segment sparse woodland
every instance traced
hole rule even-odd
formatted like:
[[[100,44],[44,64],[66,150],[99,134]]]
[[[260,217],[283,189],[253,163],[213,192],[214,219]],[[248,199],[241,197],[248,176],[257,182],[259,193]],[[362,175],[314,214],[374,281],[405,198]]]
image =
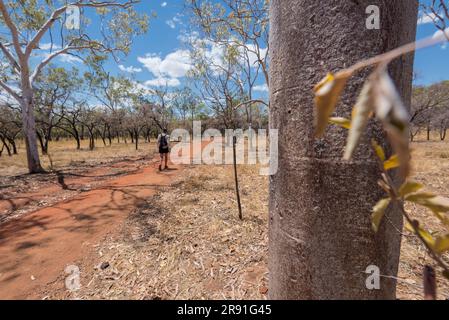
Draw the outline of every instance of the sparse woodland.
[[[448,176],[449,172],[433,173],[416,159],[433,164],[441,159],[443,169],[449,154],[444,148],[449,142],[449,79],[426,85],[414,85],[413,60],[417,50],[444,44],[449,38],[449,1],[433,0],[420,4],[418,0],[380,0],[380,30],[357,29],[357,21],[365,22],[370,1],[224,0],[184,0],[183,9],[189,23],[189,33],[181,35],[191,63],[183,86],[164,84],[148,86],[126,73],[111,73],[108,66],[128,56],[135,40],[147,33],[157,15],[145,14],[136,9],[140,1],[0,1],[0,171],[9,173],[0,179],[0,234],[13,238],[14,220],[75,197],[119,176],[124,185],[129,174],[143,174],[122,194],[127,206],[105,209],[127,213],[123,229],[127,236],[89,239],[99,242],[94,251],[118,266],[101,274],[84,276],[93,286],[79,291],[82,298],[136,298],[325,299],[382,299],[413,298],[437,299],[438,287],[446,294],[449,280],[449,190],[442,186],[437,174]],[[193,131],[194,121],[201,121],[202,129],[279,129],[279,171],[268,179],[254,177],[256,170],[234,164],[234,170],[225,166],[180,169],[176,184],[150,170],[157,137],[166,128]],[[71,6],[98,15],[103,30],[93,31],[87,18],[82,18],[80,30],[66,29],[65,12]],[[417,15],[430,19],[438,36],[416,40]],[[382,274],[380,290],[366,290],[367,266],[378,266]],[[82,61],[83,69],[55,62],[63,55]],[[400,277],[412,277],[418,288],[408,295]],[[159,183],[164,189],[173,184],[173,193],[143,192]],[[52,40],[48,55],[40,55],[42,39],[49,36]],[[74,298],[56,287],[48,298]],[[19,175],[6,168],[16,161],[21,170],[35,175]],[[134,260],[140,259],[152,269],[136,271]],[[140,284],[135,272],[151,284],[151,290]],[[57,193],[48,182],[55,180],[64,193]],[[190,270],[196,286],[191,287],[184,268]],[[56,193],[42,202],[40,188],[47,193]],[[186,230],[193,232],[196,226],[202,235],[193,238]],[[175,210],[160,201],[176,201]],[[83,265],[99,261],[83,257]],[[120,289],[109,286],[111,276]],[[204,264],[200,249],[209,254]],[[119,184],[112,184],[111,200]],[[65,160],[58,160],[62,153],[70,154]],[[217,251],[211,233],[218,237]],[[250,283],[247,275],[257,273]],[[94,181],[96,170],[102,174]],[[86,165],[89,154],[93,160]],[[241,219],[236,219],[238,207]]]

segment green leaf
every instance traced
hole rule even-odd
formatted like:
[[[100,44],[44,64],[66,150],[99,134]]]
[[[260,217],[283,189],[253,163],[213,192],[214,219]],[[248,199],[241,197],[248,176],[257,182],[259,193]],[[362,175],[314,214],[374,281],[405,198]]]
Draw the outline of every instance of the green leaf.
[[[449,234],[446,234],[446,235],[439,237],[436,238],[435,243],[434,250],[439,254],[445,253],[445,252],[449,251]]]
[[[329,123],[337,125],[345,129],[350,129],[351,127],[351,122],[349,119],[338,117],[332,117],[329,119]]]
[[[372,83],[369,79],[364,85],[355,105],[351,124],[348,138],[345,151],[344,160],[350,160],[362,136],[367,125],[369,119],[374,109],[372,87]]]
[[[410,181],[408,182],[406,182],[400,187],[399,192],[400,196],[403,197],[412,193],[418,192],[420,190],[424,187],[422,184],[416,182]]]
[[[373,139],[372,141],[372,145],[379,159],[383,162],[385,162],[386,158],[385,153],[382,147],[378,144],[376,140]]]
[[[320,138],[324,133],[328,123],[329,119],[334,111],[350,75],[346,73],[335,74],[329,73],[325,78],[316,85],[314,89],[315,97],[315,102],[317,110],[315,120],[315,135]]]
[[[393,156],[384,162],[384,168],[386,171],[394,169],[399,167],[400,165],[399,159],[398,155],[393,155]]]
[[[387,208],[391,201],[389,198],[384,198],[386,199],[382,199],[374,206],[372,214],[371,219],[373,230],[377,233],[379,229],[380,224]]]

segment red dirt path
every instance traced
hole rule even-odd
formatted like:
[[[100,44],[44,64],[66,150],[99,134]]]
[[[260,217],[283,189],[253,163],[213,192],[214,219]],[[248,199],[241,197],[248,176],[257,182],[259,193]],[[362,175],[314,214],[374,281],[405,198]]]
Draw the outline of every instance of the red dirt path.
[[[156,191],[157,187],[168,185],[181,168],[176,166],[170,171],[158,172],[155,164],[151,164],[135,173],[108,181],[92,190],[81,194],[67,201],[58,203],[5,223],[0,226],[0,299],[37,299],[42,298],[39,294],[45,286],[55,281],[63,273],[66,266],[73,264],[84,256],[93,246],[124,221],[130,213]],[[16,205],[22,205],[19,201]]]

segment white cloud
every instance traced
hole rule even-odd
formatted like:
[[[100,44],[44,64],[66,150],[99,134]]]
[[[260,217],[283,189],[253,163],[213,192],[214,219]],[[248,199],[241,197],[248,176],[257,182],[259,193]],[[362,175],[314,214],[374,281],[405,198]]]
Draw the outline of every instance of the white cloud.
[[[444,34],[442,30],[440,30],[436,31],[431,38],[443,41],[445,40],[449,41],[449,27],[445,29],[444,32]],[[441,46],[442,49],[446,49],[447,47],[447,41],[445,44],[444,42]]]
[[[178,13],[173,18],[166,21],[166,23],[170,28],[175,29],[177,25],[181,25],[182,24],[182,20],[181,19],[182,15]]]
[[[39,45],[39,49],[42,50],[48,50],[52,49],[53,50],[58,50],[62,48],[59,45],[55,44],[52,45],[51,43],[43,43]]]
[[[161,5],[161,7],[166,7],[167,6],[167,2],[163,2]]]
[[[433,38],[441,38],[439,37],[443,38],[444,36],[443,31],[441,30],[439,30],[435,32],[433,36]],[[445,29],[446,36],[447,34],[449,37],[449,27]]]
[[[438,19],[436,14],[432,13],[430,13],[420,12],[419,17],[417,22],[419,26],[420,25],[429,24],[434,22],[434,21]],[[443,15],[439,13],[438,13],[438,15]]]
[[[141,68],[137,68],[132,66],[126,67],[124,65],[120,65],[118,66],[121,71],[129,73],[138,73],[142,72],[142,69]]]
[[[81,63],[83,62],[82,59],[79,58],[75,56],[67,54],[62,54],[57,57],[61,62],[74,64],[77,63]]]
[[[188,44],[193,43],[193,42],[198,40],[199,38],[199,33],[195,31],[190,32],[182,31],[181,31],[179,35],[177,37],[178,40],[186,44]]]
[[[200,38],[198,32],[193,32],[191,33],[182,33],[178,36],[178,40],[182,42],[190,44],[197,48],[204,48],[203,53],[215,68],[217,72],[221,72],[220,67],[225,67],[223,63],[224,51],[224,46],[216,43],[207,39]],[[268,48],[258,48],[253,44],[248,43],[244,46],[247,48],[248,57],[245,54],[245,50],[243,46],[238,46],[241,57],[241,62],[246,64],[245,62],[247,57],[251,66],[255,68],[258,67],[258,55],[262,61],[267,57],[268,52]],[[231,38],[228,43],[234,43]]]
[[[137,58],[139,62],[143,64],[145,68],[149,70],[156,78],[180,78],[186,76],[187,72],[191,69],[192,65],[191,66],[190,52],[187,50],[177,50],[169,54],[163,59],[159,56],[154,54],[147,54],[146,56]]]
[[[44,59],[50,56],[50,54],[54,53],[57,51],[62,49],[62,47],[56,44],[46,43],[40,43],[39,46],[38,51],[32,56],[39,57],[43,57],[43,60]],[[53,61],[57,60],[64,63],[69,63],[71,64],[80,63],[84,62],[80,58],[73,55],[64,53],[65,54],[60,54],[51,61]]]
[[[175,29],[176,27],[176,25],[174,21],[172,20],[167,20],[166,23],[171,29]]]
[[[57,61],[64,63],[68,63],[72,64],[81,63],[83,62],[83,60],[76,56],[69,54],[60,54],[51,60],[52,62]],[[43,49],[43,53],[39,53],[32,56],[37,57],[41,57],[41,60],[45,59],[51,55],[54,51],[51,54],[50,51],[44,50]]]
[[[144,84],[145,86],[150,87],[161,86],[176,87],[180,85],[182,83],[176,78],[168,78],[160,77],[158,78],[146,81]]]
[[[260,57],[263,61],[265,59],[268,53],[268,48],[261,48],[257,49],[254,44],[248,44],[246,45],[248,52],[248,56],[251,66],[257,66],[258,60],[258,55],[260,55]]]
[[[254,92],[255,91],[262,92],[269,92],[269,89],[267,84],[262,84],[264,85],[257,85],[253,87]]]

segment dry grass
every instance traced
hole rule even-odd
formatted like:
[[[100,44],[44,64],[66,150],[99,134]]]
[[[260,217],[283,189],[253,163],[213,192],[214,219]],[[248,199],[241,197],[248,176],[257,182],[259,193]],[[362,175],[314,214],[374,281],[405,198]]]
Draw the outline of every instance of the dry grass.
[[[268,180],[258,174],[258,167],[239,166],[244,218],[243,222],[239,221],[235,199],[232,166],[194,166],[186,169],[172,187],[162,190],[156,197],[149,199],[146,206],[137,209],[117,235],[107,239],[95,247],[95,255],[82,261],[82,289],[74,295],[62,290],[51,290],[44,294],[49,298],[116,299],[260,299],[266,298],[267,286],[267,254]],[[449,149],[449,142],[417,142],[412,145],[414,152],[414,179],[425,184],[428,190],[449,198],[449,158],[445,156]],[[434,265],[423,247],[415,237],[404,231],[398,286],[398,299],[422,299],[422,269],[427,264]],[[406,209],[432,232],[442,231],[439,222],[425,210],[408,204]],[[439,299],[449,298],[449,283],[438,274]],[[109,267],[103,270],[97,266],[108,261]]]
[[[449,197],[449,157],[442,157],[441,155],[449,154],[449,142],[426,142],[420,141],[412,144],[414,170],[413,179],[420,182],[426,186],[426,190],[442,196]],[[433,261],[428,255],[424,246],[419,242],[417,238],[404,231],[407,236],[403,236],[399,277],[405,281],[399,281],[398,294],[402,299],[422,299],[423,295],[422,282],[422,276],[423,268],[426,264],[435,265]],[[406,209],[412,216],[423,224],[432,233],[445,231],[440,222],[427,210],[413,204],[407,204]],[[449,299],[449,281],[443,278],[440,272],[437,276],[438,281],[439,299]],[[449,262],[449,258],[445,260]]]
[[[75,166],[81,164],[85,166],[94,166],[105,162],[109,162],[120,159],[129,157],[142,156],[152,153],[156,150],[156,146],[154,142],[150,143],[139,143],[139,150],[135,151],[135,145],[129,142],[128,144],[122,143],[118,144],[115,140],[111,146],[105,146],[101,140],[96,140],[96,148],[91,152],[88,147],[88,140],[81,141],[81,150],[76,150],[76,145],[74,140],[60,140],[59,142],[49,142],[49,156],[40,154],[43,167],[47,170],[54,169],[58,170],[66,167]],[[24,142],[19,142],[18,147],[18,155],[7,157],[6,150],[0,158],[0,176],[13,176],[27,173],[27,167],[25,147]]]
[[[130,217],[119,237],[108,239],[96,249],[97,259],[83,263],[83,288],[73,296],[62,292],[54,296],[48,294],[48,298],[121,299],[264,299],[267,291],[266,263],[267,251],[266,223],[267,219],[267,180],[258,175],[255,167],[240,166],[243,202],[244,221],[239,221],[233,186],[232,167],[210,167],[202,166],[187,169],[174,186],[165,190],[149,201],[147,206],[140,208]],[[104,270],[94,267],[108,261],[110,267]]]

